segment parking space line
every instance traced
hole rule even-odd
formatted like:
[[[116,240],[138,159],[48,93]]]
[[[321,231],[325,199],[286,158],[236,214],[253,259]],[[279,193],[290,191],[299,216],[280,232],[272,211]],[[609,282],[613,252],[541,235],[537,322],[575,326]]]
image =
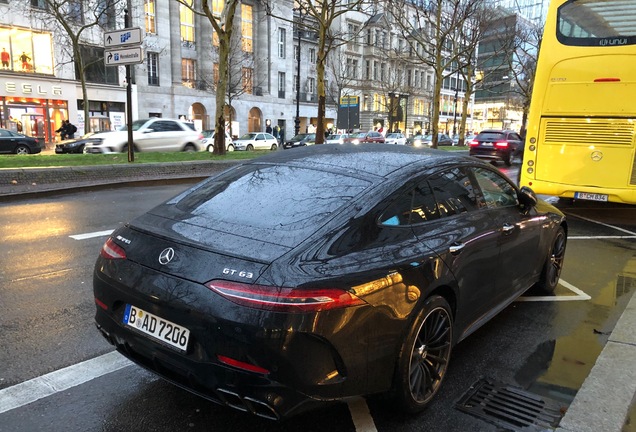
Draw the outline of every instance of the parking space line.
[[[577,295],[555,296],[524,296],[520,297],[515,301],[522,302],[528,302],[551,301],[586,301],[591,299],[591,296],[587,294],[583,291],[562,279],[559,279],[559,284],[564,287],[574,292]]]
[[[114,230],[105,230],[107,231],[102,231],[83,234],[68,236],[76,240],[83,240],[97,237],[101,237],[110,235]]]
[[[356,432],[377,432],[377,430],[365,399],[361,397],[355,397],[346,401],[355,427]]]
[[[568,236],[568,240],[592,240],[601,239],[599,240],[608,239],[636,239],[636,236]]]
[[[574,214],[568,214],[568,217],[573,217],[593,223],[601,225],[610,228],[629,234],[632,236],[636,236],[636,232],[634,232],[615,226],[601,222],[588,218]]]
[[[53,395],[133,364],[132,362],[124,357],[116,351],[112,352],[41,376],[4,389],[0,390],[0,414],[26,405],[46,397]]]

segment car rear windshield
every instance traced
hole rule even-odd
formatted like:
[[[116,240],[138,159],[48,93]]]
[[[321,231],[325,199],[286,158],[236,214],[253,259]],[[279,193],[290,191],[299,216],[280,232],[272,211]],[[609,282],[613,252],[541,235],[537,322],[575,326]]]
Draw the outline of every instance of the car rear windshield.
[[[492,141],[505,139],[505,135],[504,133],[496,132],[481,132],[476,138],[476,140],[485,141],[492,140]]]
[[[361,179],[335,173],[297,167],[255,164],[239,167],[207,181],[167,203],[176,205],[178,209],[190,215],[192,220],[196,218],[196,224],[256,239],[275,242],[292,246],[295,242],[293,238],[301,241],[323,224],[341,207],[364,191],[371,183]]]

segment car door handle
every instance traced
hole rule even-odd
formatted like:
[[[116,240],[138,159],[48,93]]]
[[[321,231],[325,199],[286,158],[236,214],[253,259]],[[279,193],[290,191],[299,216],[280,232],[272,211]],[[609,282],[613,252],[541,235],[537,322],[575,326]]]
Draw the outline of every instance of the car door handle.
[[[449,251],[452,255],[456,255],[460,253],[465,246],[465,244],[461,243],[454,243],[449,247]]]
[[[508,223],[505,223],[502,228],[502,230],[503,234],[508,235],[514,230],[515,226]]]

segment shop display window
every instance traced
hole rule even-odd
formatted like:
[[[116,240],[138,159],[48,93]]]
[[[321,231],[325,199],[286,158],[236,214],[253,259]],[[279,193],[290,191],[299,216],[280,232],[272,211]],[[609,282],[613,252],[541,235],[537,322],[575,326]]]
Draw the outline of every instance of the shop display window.
[[[9,70],[17,72],[48,74],[53,74],[52,38],[50,33],[34,32],[26,29],[10,28],[4,28],[0,27],[0,57],[2,70]]]

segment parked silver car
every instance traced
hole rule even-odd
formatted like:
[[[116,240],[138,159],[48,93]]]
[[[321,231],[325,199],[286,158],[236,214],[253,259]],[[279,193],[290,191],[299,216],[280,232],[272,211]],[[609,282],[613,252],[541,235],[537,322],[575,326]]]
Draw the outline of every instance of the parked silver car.
[[[239,151],[266,150],[276,150],[278,146],[278,140],[271,134],[263,132],[253,132],[245,134],[233,142],[235,150]]]

